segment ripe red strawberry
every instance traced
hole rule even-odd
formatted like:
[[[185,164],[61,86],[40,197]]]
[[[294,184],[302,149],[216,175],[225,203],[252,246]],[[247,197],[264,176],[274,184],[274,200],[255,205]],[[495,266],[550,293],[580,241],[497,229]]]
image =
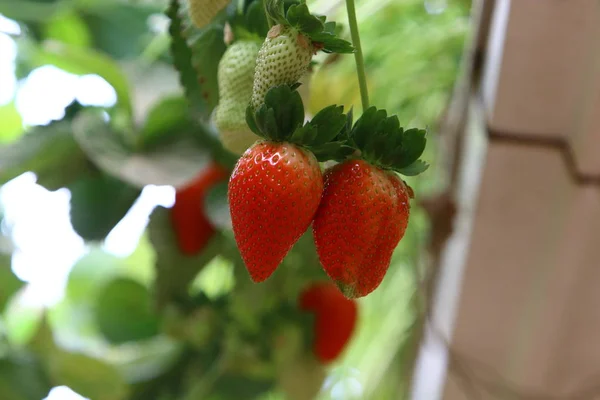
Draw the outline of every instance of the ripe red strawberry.
[[[408,223],[410,210],[409,191],[394,170],[409,175],[414,175],[425,170],[427,165],[418,159],[425,148],[425,131],[415,129],[406,131],[402,130],[396,117],[388,117],[385,112],[370,108],[356,123],[350,135],[357,147],[362,150],[361,159],[348,160],[327,170],[325,174],[325,187],[321,203],[313,224],[313,232],[318,255],[325,271],[347,298],[361,297],[370,293],[380,285],[389,267],[393,251],[404,235]]]
[[[201,251],[206,245],[215,232],[214,228],[207,218],[204,212],[203,200],[209,190],[217,183],[225,180],[229,173],[222,167],[216,163],[212,163],[187,185],[176,192],[175,203],[171,210],[171,220],[177,240],[181,252],[187,255],[194,255]]]
[[[345,295],[352,298],[366,295],[379,286],[389,266],[392,253],[404,233],[408,222],[409,212],[408,195],[399,178],[362,160],[352,160],[336,165],[327,171],[325,177],[326,188],[313,225],[315,241],[320,259],[328,274],[340,288]]]
[[[310,225],[319,203],[323,189],[322,175],[317,160],[313,154],[291,143],[281,142],[260,141],[247,150],[237,163],[229,182],[229,202],[234,233],[238,247],[252,279],[256,282],[264,281],[272,274],[295,243]]]
[[[248,107],[247,120],[250,130],[267,140],[259,141],[246,151],[238,161],[229,183],[229,203],[234,236],[243,259],[252,279],[256,282],[264,281],[272,274],[292,247],[310,225],[319,204],[323,189],[322,174],[315,154],[326,156],[347,152],[340,142],[333,141],[346,124],[346,118],[341,107],[331,106],[316,114],[311,122],[304,124],[304,110],[300,96],[297,91],[284,85],[273,88],[266,94],[264,104],[254,113]]]
[[[334,361],[343,351],[353,335],[356,325],[358,314],[358,306],[355,300],[345,298],[333,284],[326,282],[313,284],[304,290],[299,297],[299,305],[300,309],[313,312],[315,316],[313,351],[318,360],[324,364]]]

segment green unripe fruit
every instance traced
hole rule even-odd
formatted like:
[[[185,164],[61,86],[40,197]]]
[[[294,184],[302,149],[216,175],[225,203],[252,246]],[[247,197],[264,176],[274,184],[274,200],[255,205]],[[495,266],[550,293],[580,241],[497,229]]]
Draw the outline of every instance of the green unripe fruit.
[[[275,25],[270,31],[259,52],[256,64],[252,96],[252,105],[255,110],[263,104],[266,93],[273,87],[285,84],[291,85],[297,82],[307,71],[315,49],[309,38],[300,33],[292,27],[285,27],[281,25]]]
[[[255,142],[259,137],[252,132],[247,125],[245,117],[247,108],[252,95],[254,71],[256,66],[256,59],[261,45],[253,41],[238,41],[231,45],[224,54],[219,64],[218,72],[219,102],[214,114],[214,123],[218,130],[223,146],[230,151],[237,154],[241,154]]]

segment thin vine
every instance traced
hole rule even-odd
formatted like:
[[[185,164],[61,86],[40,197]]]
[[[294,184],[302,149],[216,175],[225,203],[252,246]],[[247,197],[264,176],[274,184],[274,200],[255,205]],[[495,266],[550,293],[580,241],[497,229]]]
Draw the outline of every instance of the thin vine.
[[[361,97],[362,108],[365,110],[369,108],[369,100],[366,76],[363,56],[359,33],[354,0],[346,0],[346,4],[348,16],[348,20],[352,39],[352,43],[355,49],[354,53]]]

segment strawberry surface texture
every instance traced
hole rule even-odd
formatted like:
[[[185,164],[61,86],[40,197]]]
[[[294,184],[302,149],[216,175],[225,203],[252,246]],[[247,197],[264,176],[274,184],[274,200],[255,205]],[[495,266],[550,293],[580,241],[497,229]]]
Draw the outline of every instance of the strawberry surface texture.
[[[404,184],[397,175],[374,166],[363,160],[349,160],[335,166],[326,171],[324,179],[325,185],[323,196],[313,224],[313,232],[319,258],[327,274],[338,286],[344,295],[350,298],[366,296],[380,285],[389,267],[393,251],[405,233],[409,218],[410,208],[408,192]]]
[[[314,52],[314,48],[309,38],[290,26],[275,25],[269,32],[258,54],[254,79],[252,98],[252,106],[256,109],[261,106],[268,90],[273,87],[284,84],[291,85],[296,83],[307,71]]]
[[[241,255],[253,281],[262,282],[272,274],[292,247],[309,226],[318,207],[323,190],[323,180],[319,165],[313,154],[287,142],[260,141],[244,153],[238,162],[230,178],[228,195],[234,235]]]

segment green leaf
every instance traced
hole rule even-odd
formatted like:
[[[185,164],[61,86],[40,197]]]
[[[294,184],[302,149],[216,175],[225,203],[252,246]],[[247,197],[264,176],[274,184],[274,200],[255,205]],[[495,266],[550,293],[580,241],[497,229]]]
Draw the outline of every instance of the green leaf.
[[[346,126],[347,118],[343,113],[343,106],[332,105],[321,110],[314,116],[310,122],[310,125],[314,126],[318,132],[316,137],[313,143],[316,145],[324,144],[333,140],[342,130]]]
[[[209,221],[216,227],[220,229],[225,229],[232,230],[232,225],[228,199],[228,182],[222,182],[213,186],[206,195],[204,201],[204,207],[205,213]]]
[[[330,21],[324,23],[324,32],[335,34],[336,32],[336,22],[332,21]]]
[[[159,148],[140,152],[133,152],[124,144],[119,135],[114,132],[110,126],[105,123],[99,114],[87,112],[78,116],[74,122],[74,133],[77,140],[90,159],[104,171],[140,189],[149,184],[160,185],[171,185],[175,187],[183,186],[195,177],[205,168],[209,160],[209,153],[193,136],[181,134],[173,137],[171,142],[163,144]]]
[[[300,94],[295,90],[292,91],[289,87],[284,86],[279,88],[275,88],[267,93],[265,97],[265,104],[271,107],[275,110],[276,118],[280,131],[285,132],[288,136],[299,126],[303,123],[305,115],[303,103]]]
[[[136,281],[128,278],[118,278],[107,284],[101,291],[97,299],[95,309],[95,318],[100,331],[108,341],[114,344],[120,344],[128,342],[145,340],[157,335],[159,330],[159,320],[152,307],[152,300],[148,289]]]
[[[11,269],[11,256],[4,254],[0,254],[0,313],[3,310],[8,302],[12,297],[25,283],[18,279]]]
[[[55,41],[48,41],[42,46],[34,56],[34,66],[41,66],[50,64],[69,72],[79,75],[90,74],[96,74],[102,77],[114,88],[117,98],[117,102],[116,107],[124,112],[123,116],[129,120],[132,116],[132,105],[130,97],[130,92],[129,83],[124,73],[115,61],[105,54],[91,48],[87,48],[65,44]]]
[[[126,400],[128,393],[128,386],[118,371],[112,366],[98,359],[79,353],[66,352],[54,342],[53,333],[46,317],[42,316],[39,326],[32,340],[27,347],[40,356],[52,386],[66,385],[81,395],[91,399],[106,400]]]
[[[0,106],[0,144],[11,142],[23,134],[23,123],[22,118],[16,107],[14,101]]]
[[[97,296],[100,289],[116,276],[123,272],[124,267],[124,260],[108,253],[104,252],[101,248],[94,247],[86,255],[79,259],[70,271],[66,288],[66,295],[69,300],[76,304],[91,303]]]
[[[288,85],[281,85],[271,88],[266,94],[264,103],[256,112],[255,118],[258,129],[262,131],[263,136],[275,140],[285,140],[293,135],[297,128],[301,126],[304,120],[304,108],[300,94],[295,90],[291,89]]]
[[[337,37],[333,34],[329,32],[324,31],[319,33],[311,35],[310,37],[314,42],[323,43],[323,51],[327,53],[333,53],[346,54],[353,53],[354,49],[351,43],[345,40],[341,39]]]
[[[94,47],[116,60],[134,60],[142,54],[153,38],[148,26],[148,20],[151,15],[162,12],[164,8],[147,2],[134,4],[125,2],[99,2],[100,6],[82,6],[84,20],[88,27],[93,38]]]
[[[415,176],[425,171],[429,168],[429,164],[421,160],[418,160],[406,167],[398,169],[397,171],[402,174],[408,176]]]
[[[62,8],[58,2],[46,2],[30,0],[4,0],[0,2],[0,13],[6,17],[16,20],[34,22],[41,22],[45,21]]]
[[[259,0],[252,2],[246,11],[245,16],[245,24],[248,30],[262,38],[266,37],[269,29],[268,22],[262,4],[262,0]]]
[[[28,304],[22,300],[21,291],[10,298],[4,311],[4,326],[7,338],[9,343],[19,346],[24,346],[30,342],[35,337],[36,333],[41,325],[43,320],[44,314],[43,306],[31,304]]]
[[[178,71],[180,76],[180,83],[183,88],[191,109],[194,115],[204,118],[207,113],[206,107],[206,102],[202,95],[203,91],[196,72],[192,63],[192,52],[183,35],[183,25],[180,16],[179,0],[171,0],[170,5],[166,13],[171,21],[169,28],[169,32],[171,36],[171,53],[173,60],[173,64]]]
[[[212,111],[217,104],[219,99],[217,73],[220,60],[226,49],[223,37],[223,25],[216,21],[202,30],[198,29],[188,21],[182,20],[182,15],[185,15],[177,0],[171,0],[167,15],[171,21],[169,32],[171,36],[171,52],[174,64],[180,75],[180,81],[190,105],[194,117],[203,121],[208,121]]]
[[[186,99],[180,96],[173,96],[161,99],[158,103],[154,105],[147,115],[145,123],[139,132],[139,140],[142,144],[142,148],[147,148],[152,147],[159,143],[166,135],[184,129],[189,126],[188,115],[188,107]]]
[[[41,365],[38,359],[29,353],[21,352],[16,354],[12,354],[7,358],[0,359],[0,398],[7,400],[38,400],[46,398],[52,386]]]
[[[119,180],[105,174],[96,174],[78,180],[69,186],[71,193],[70,206],[70,219],[75,232],[87,241],[99,241],[104,239],[125,215],[139,196],[141,191],[126,184]]]
[[[47,361],[49,374],[52,380],[55,385],[66,385],[84,397],[96,400],[126,400],[129,388],[123,378],[115,368],[101,360],[78,353],[71,353],[59,351],[54,353]]]
[[[72,10],[69,10],[55,15],[45,24],[44,30],[46,39],[55,40],[65,44],[83,47],[87,47],[91,45],[92,39],[89,29],[86,23],[81,17],[80,15]]]
[[[362,149],[365,145],[374,128],[381,119],[385,118],[385,114],[383,115],[378,115],[378,110],[373,106],[372,106],[365,110],[361,116],[356,122],[353,127],[351,133],[351,137],[358,147]]]
[[[213,393],[218,393],[221,398],[228,399],[252,399],[269,391],[275,386],[275,380],[256,377],[250,377],[245,375],[229,373],[222,376],[217,380],[212,388]]]
[[[415,162],[422,154],[426,146],[426,131],[424,130],[414,128],[404,131],[402,138],[402,153],[397,167],[402,168],[407,167]]]
[[[219,62],[225,52],[226,48],[223,38],[223,25],[209,26],[197,37],[192,36],[188,37],[188,43],[190,47],[192,56],[191,61],[196,73],[196,78],[200,84],[201,96],[206,105],[203,117],[207,120],[219,100],[218,83],[217,75]]]
[[[247,124],[251,131],[258,135],[262,137],[264,137],[262,132],[257,125],[257,123],[255,119],[255,113],[252,106],[250,104],[246,109],[246,120]]]
[[[353,126],[351,133],[351,139],[361,152],[361,156],[368,161],[384,168],[389,168],[406,175],[414,175],[424,171],[427,168],[425,162],[415,163],[422,154],[426,145],[426,131],[414,128],[406,131],[401,127],[397,115],[387,116],[386,110],[378,110],[374,107],[369,107]]]
[[[324,24],[320,19],[310,14],[307,4],[291,5],[286,14],[287,21],[290,25],[309,35],[321,32],[324,30]]]
[[[265,8],[267,13],[271,19],[277,23],[286,25],[287,21],[285,17],[284,0],[262,0],[265,1]]]
[[[274,140],[279,140],[283,139],[284,132],[280,130],[276,118],[275,114],[275,110],[271,109],[267,109],[264,115],[264,120],[262,126],[264,127],[264,131],[267,137],[269,137]]]
[[[345,160],[349,156],[356,152],[354,148],[347,145],[343,142],[331,142],[325,144],[309,148],[313,153],[319,162],[323,162],[333,160],[337,161],[341,161]]]
[[[203,251],[199,254],[194,256],[186,256],[180,252],[170,219],[170,210],[158,206],[152,214],[147,228],[150,240],[156,252],[155,298],[160,308],[174,300],[181,300],[182,296],[186,296],[188,287],[199,271],[221,252],[221,244],[222,238],[219,234],[215,234]]]
[[[74,139],[70,121],[52,122],[46,126],[34,127],[17,141],[5,146],[0,146],[0,185],[28,171],[34,172],[37,176],[37,182],[49,190],[56,190],[67,185],[89,170],[89,163],[85,154]]]
[[[313,143],[318,133],[317,127],[309,123],[296,129],[294,133],[289,140],[294,143]]]
[[[266,6],[267,12],[276,23],[294,27],[309,37],[313,42],[317,42],[322,45],[322,50],[327,53],[352,53],[354,50],[351,43],[337,37],[335,33],[335,23],[327,23],[324,16],[319,17],[311,14],[307,6],[304,1],[289,1],[287,5],[285,0],[266,0]]]

